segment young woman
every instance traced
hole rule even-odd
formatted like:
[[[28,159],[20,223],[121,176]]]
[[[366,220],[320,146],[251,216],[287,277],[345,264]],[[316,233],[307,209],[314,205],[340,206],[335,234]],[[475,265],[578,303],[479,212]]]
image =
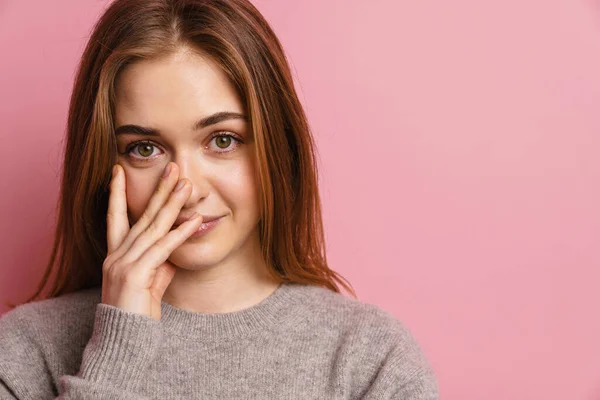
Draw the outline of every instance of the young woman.
[[[313,141],[281,45],[262,15],[246,0],[115,0],[96,25],[82,58],[71,98],[55,246],[48,267],[35,295],[0,318],[0,399],[258,399],[438,399],[436,379],[418,343],[403,324],[379,307],[358,301],[349,283],[327,266]],[[46,297],[39,298],[53,275]],[[339,285],[355,297],[342,296]]]

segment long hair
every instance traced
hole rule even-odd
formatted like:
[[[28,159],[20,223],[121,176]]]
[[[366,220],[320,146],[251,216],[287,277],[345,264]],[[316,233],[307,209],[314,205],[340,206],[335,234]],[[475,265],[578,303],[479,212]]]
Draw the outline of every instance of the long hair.
[[[111,168],[117,161],[117,149],[114,128],[115,80],[124,66],[137,61],[160,58],[173,53],[182,46],[210,55],[220,66],[234,85],[246,109],[256,139],[255,144],[261,213],[259,233],[262,252],[270,274],[283,282],[294,282],[318,285],[341,294],[338,284],[356,298],[355,293],[350,283],[327,265],[314,140],[304,111],[295,90],[289,66],[280,42],[260,12],[247,0],[117,0],[109,5],[94,27],[79,64],[70,101],[61,186],[57,208],[58,216],[52,251],[44,275],[35,292],[26,302],[56,296],[102,285],[102,265],[107,254],[106,223]],[[49,286],[45,297],[41,293]]]

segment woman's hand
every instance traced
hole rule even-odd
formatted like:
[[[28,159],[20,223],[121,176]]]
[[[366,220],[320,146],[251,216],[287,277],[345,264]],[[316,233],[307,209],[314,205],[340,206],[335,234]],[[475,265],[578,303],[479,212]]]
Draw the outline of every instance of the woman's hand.
[[[178,215],[182,206],[191,194],[191,187],[186,178],[178,181],[179,173],[177,164],[169,163],[165,169],[166,177],[163,175],[143,214],[130,229],[127,211],[125,174],[122,167],[117,164],[113,167],[107,216],[107,240],[108,252],[102,268],[103,278],[101,302],[127,311],[149,316],[157,320],[161,319],[161,300],[175,273],[175,266],[167,260],[171,253],[198,229],[202,222],[202,217],[198,214],[171,231],[170,230]],[[182,186],[173,190],[177,183]]]

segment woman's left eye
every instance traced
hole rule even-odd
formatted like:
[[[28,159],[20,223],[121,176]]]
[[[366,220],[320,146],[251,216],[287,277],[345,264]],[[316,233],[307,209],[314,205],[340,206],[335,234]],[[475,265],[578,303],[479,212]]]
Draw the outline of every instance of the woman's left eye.
[[[215,152],[219,153],[226,153],[235,150],[241,144],[241,140],[235,137],[234,135],[222,133],[218,133],[211,138],[210,142],[214,141],[218,149],[222,149]],[[223,151],[221,150],[226,149]]]

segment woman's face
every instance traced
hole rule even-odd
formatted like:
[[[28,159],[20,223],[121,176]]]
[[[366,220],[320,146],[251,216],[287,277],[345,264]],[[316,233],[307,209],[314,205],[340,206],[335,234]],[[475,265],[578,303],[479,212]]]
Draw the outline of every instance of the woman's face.
[[[205,127],[193,127],[201,119],[223,111],[245,115],[243,106],[234,88],[212,59],[202,57],[193,52],[182,52],[161,60],[143,61],[129,65],[121,72],[116,83],[116,116],[115,124],[118,147],[118,163],[123,166],[126,175],[128,214],[132,225],[140,218],[156,188],[167,163],[171,161],[178,165],[181,178],[188,178],[192,185],[191,195],[181,210],[179,215],[188,215],[195,211],[202,215],[222,216],[220,221],[207,235],[191,237],[171,254],[169,260],[178,266],[190,270],[197,270],[250,254],[249,247],[256,246],[259,216],[257,184],[254,173],[255,164],[252,132],[246,119],[230,118]],[[155,135],[145,135],[122,127],[126,125],[135,125],[156,131]],[[217,137],[217,133],[230,136]]]

